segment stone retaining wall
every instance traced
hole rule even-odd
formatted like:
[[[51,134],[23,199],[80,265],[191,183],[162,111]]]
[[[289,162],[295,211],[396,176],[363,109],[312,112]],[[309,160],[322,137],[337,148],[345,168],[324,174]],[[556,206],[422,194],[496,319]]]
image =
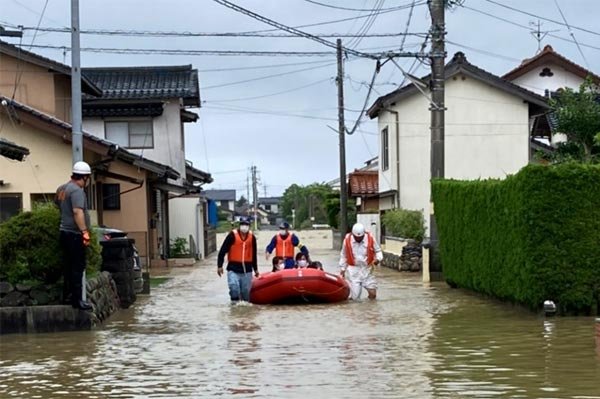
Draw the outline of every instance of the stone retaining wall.
[[[0,283],[0,334],[50,332],[77,330],[88,330],[104,321],[113,313],[120,308],[120,304],[114,280],[108,272],[102,272],[97,276],[87,281],[87,300],[92,303],[94,308],[92,312],[86,312],[74,309],[69,305],[61,305],[56,286],[27,287],[20,285],[13,286],[5,282]]]
[[[383,252],[384,258],[382,262],[382,266],[394,269],[400,271],[406,271],[417,272],[422,270],[422,250],[421,245],[412,241],[407,241],[406,245],[402,246],[401,255],[386,251]]]

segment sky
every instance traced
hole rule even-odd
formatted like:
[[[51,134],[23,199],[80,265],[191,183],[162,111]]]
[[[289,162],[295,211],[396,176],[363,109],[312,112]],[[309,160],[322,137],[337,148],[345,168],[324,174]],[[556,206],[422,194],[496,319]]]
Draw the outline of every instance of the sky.
[[[280,196],[288,185],[330,181],[340,176],[337,124],[336,50],[306,38],[290,37],[137,37],[81,34],[81,47],[199,50],[228,50],[330,52],[324,56],[239,56],[81,53],[82,67],[113,66],[190,65],[198,69],[202,104],[198,123],[186,124],[186,157],[196,167],[212,174],[215,181],[204,188],[236,189],[238,195],[246,196],[249,167],[255,164],[259,178],[259,196]],[[600,0],[464,0],[463,6],[446,13],[448,62],[456,51],[463,51],[470,62],[495,74],[502,75],[537,53],[538,42],[532,33],[532,24],[543,18],[540,30],[548,32],[540,45],[551,44],[556,52],[600,75],[600,29],[597,22],[600,14]],[[80,29],[198,32],[238,32],[268,30],[273,27],[209,0],[80,0]],[[230,0],[235,4],[287,26],[299,26],[346,19],[341,22],[298,28],[313,35],[399,33],[407,31],[412,0]],[[0,25],[50,28],[70,26],[70,0],[0,0]],[[344,87],[346,126],[351,129],[363,108],[375,66],[374,60],[349,56],[345,61]],[[357,131],[345,137],[347,172],[361,167],[379,152],[376,121],[363,117]],[[362,52],[419,51],[423,42],[422,35],[409,35],[402,46],[402,36],[343,38],[344,45]],[[402,71],[389,61],[377,75],[368,104],[403,84]],[[22,42],[26,50],[31,45],[70,46],[70,34],[26,30]],[[424,1],[416,0],[407,32],[422,34],[429,30],[430,18]],[[427,75],[429,66],[410,58],[396,58],[397,64],[417,76]],[[70,54],[59,50],[32,47],[31,51],[70,65]],[[370,17],[369,10],[379,8],[393,10]],[[2,38],[17,45],[20,39]],[[512,10],[493,3],[500,3],[517,10]],[[335,37],[326,37],[328,41],[335,43]]]

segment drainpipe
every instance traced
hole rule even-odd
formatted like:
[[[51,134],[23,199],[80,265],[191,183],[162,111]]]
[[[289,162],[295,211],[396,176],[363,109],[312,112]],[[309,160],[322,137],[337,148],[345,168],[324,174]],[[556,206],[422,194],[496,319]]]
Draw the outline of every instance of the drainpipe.
[[[399,141],[400,137],[399,132],[399,114],[398,112],[388,108],[386,110],[395,116],[395,121],[396,143],[396,177],[397,191],[395,207],[400,209],[400,161],[399,152],[400,148]]]

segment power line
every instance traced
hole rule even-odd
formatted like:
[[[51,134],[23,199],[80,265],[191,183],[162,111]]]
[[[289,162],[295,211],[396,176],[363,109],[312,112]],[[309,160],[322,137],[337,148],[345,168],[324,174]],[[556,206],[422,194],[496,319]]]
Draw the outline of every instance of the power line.
[[[560,25],[565,26],[570,29],[574,29],[595,35],[600,36],[599,32],[592,31],[588,29],[579,27],[577,26],[569,25],[565,19],[563,14],[563,22],[562,22],[545,17],[519,9],[498,2],[493,0],[485,0],[487,2],[516,12],[533,17]],[[562,16],[562,12],[559,6],[559,11]]]
[[[574,35],[572,31],[571,27],[568,23],[564,14],[557,0],[554,0],[554,2],[559,11],[560,14],[563,20],[569,31],[569,33],[573,39],[585,63],[587,68],[589,69],[589,64],[582,50],[580,45]]]
[[[304,68],[291,71],[283,72],[281,73],[268,75],[255,78],[238,81],[217,85],[203,87],[203,90],[226,87],[239,84],[252,82],[262,80],[283,76],[302,72],[319,69],[333,65],[335,62],[331,63],[324,65],[316,66],[308,68]]]
[[[298,38],[298,35],[289,33],[263,32],[207,32],[173,31],[130,30],[111,29],[83,29],[79,33],[90,35],[123,36],[146,37],[224,37],[247,38]],[[374,33],[366,35],[366,37],[376,38],[410,36],[425,36],[426,32],[384,33]],[[37,30],[44,32],[57,33],[70,33],[69,28],[55,27],[42,27]],[[315,33],[314,36],[325,37],[357,37],[357,34],[331,33]],[[8,27],[18,28],[24,31],[31,30],[35,30],[35,27],[25,26],[19,26],[7,23],[2,24]]]
[[[367,12],[378,11],[395,11],[407,8],[407,6],[406,5],[398,6],[382,9],[376,10],[377,9],[352,8],[336,6],[312,0],[305,0],[303,1],[324,7],[335,9],[350,11],[358,11],[362,12],[367,11]],[[426,2],[421,2],[424,3]]]
[[[259,21],[280,29],[317,42],[331,48],[337,48],[336,44],[333,43],[319,37],[297,29],[293,28],[270,19],[239,6],[227,0],[212,0],[215,2]],[[342,48],[347,53],[358,57],[371,58],[377,59],[375,56],[348,48]]]
[[[465,5],[460,5],[465,9],[487,16],[494,19],[499,20],[504,22],[530,31],[530,27],[519,23],[487,12]],[[570,43],[577,44],[573,40],[560,36],[548,33],[548,37],[549,36],[559,40],[565,41]],[[600,50],[600,47],[594,46],[589,44],[581,43],[579,44],[583,47],[591,48],[596,50]]]
[[[323,60],[317,61],[310,61],[297,63],[275,64],[262,65],[245,67],[221,68],[210,69],[198,70],[198,72],[203,73],[217,72],[230,71],[249,70],[258,69],[265,69],[285,67],[292,66],[306,65],[313,64],[321,64],[328,63],[331,61]]]
[[[324,82],[331,81],[331,78],[327,78],[325,79],[319,80],[308,84],[293,88],[278,92],[268,94],[264,95],[250,97],[229,99],[222,99],[212,100],[208,103],[232,102],[253,100],[258,99],[275,96],[303,89],[309,87],[311,87]]]

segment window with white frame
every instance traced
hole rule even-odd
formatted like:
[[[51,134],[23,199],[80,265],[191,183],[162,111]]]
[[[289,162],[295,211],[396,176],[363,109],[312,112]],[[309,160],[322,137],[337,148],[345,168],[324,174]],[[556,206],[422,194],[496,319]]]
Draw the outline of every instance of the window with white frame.
[[[105,138],[125,148],[154,148],[152,122],[151,120],[137,120],[135,121],[109,121],[105,122]]]
[[[381,166],[382,170],[388,170],[389,168],[389,138],[388,127],[386,127],[382,130],[381,135]]]

